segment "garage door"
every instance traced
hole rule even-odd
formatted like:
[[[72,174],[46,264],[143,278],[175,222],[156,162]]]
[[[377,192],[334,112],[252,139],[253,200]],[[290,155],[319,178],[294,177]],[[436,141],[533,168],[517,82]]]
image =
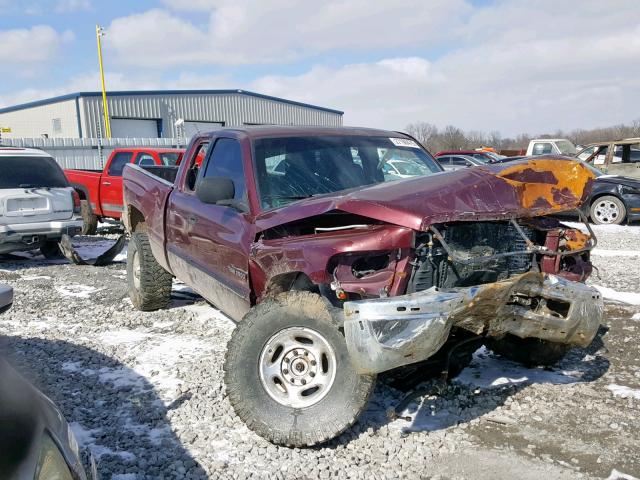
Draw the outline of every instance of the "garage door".
[[[114,138],[158,138],[158,120],[153,119],[149,120],[145,119],[111,119],[111,136]]]
[[[223,126],[223,124],[219,122],[205,122],[189,121],[185,121],[184,124],[185,132],[185,136],[189,138],[199,133],[207,132],[215,129],[218,127]]]

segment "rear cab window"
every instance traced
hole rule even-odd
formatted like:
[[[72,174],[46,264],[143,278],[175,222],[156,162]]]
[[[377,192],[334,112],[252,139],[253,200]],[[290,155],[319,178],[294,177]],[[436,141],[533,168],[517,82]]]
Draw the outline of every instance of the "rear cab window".
[[[107,171],[108,176],[118,177],[122,175],[124,167],[129,163],[131,163],[133,152],[117,152],[113,157],[109,166],[108,173]]]
[[[27,188],[45,187],[52,188],[64,188],[69,186],[68,182],[63,171],[53,158],[42,156],[2,156],[0,159],[0,189]]]
[[[237,140],[229,138],[219,138],[215,143],[211,154],[203,170],[201,178],[219,177],[230,178],[233,182],[235,191],[234,200],[247,202],[246,194],[245,177],[240,144]]]

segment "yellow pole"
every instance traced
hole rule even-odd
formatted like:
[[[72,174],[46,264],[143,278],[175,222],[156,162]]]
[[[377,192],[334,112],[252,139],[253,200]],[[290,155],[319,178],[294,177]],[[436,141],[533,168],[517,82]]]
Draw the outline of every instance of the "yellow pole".
[[[98,25],[96,25],[96,32],[98,52],[99,65],[101,81],[102,91],[103,107],[105,126],[105,138],[111,138],[111,133],[109,115],[105,82],[104,73],[102,53],[101,40],[101,36],[104,34],[102,28]]]

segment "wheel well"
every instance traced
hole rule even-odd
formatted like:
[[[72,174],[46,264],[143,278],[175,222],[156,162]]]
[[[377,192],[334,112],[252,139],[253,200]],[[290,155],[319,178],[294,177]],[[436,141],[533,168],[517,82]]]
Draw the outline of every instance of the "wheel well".
[[[129,225],[132,232],[138,231],[142,231],[146,230],[146,226],[145,219],[144,215],[135,207],[129,206],[129,210],[128,214],[129,220]]]
[[[265,298],[274,296],[280,293],[295,290],[302,291],[319,292],[318,286],[314,284],[306,274],[302,272],[295,271],[273,276],[269,281],[266,287],[264,296]]]
[[[88,200],[88,195],[85,189],[77,185],[73,185],[72,183],[72,188],[77,192],[80,199],[81,200]]]
[[[600,198],[607,196],[611,196],[616,198],[619,200],[624,204],[624,201],[616,194],[612,192],[602,192],[596,195],[591,199],[590,206],[594,204],[593,203]]]

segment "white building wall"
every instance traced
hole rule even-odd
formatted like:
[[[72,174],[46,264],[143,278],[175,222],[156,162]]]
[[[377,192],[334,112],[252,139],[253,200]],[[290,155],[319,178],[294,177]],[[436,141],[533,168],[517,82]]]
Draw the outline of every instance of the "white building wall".
[[[51,104],[37,106],[0,114],[0,127],[11,129],[11,133],[2,133],[2,138],[40,137],[45,134],[50,138],[68,138],[79,137],[78,124],[76,113],[76,104],[74,99],[70,99]]]

